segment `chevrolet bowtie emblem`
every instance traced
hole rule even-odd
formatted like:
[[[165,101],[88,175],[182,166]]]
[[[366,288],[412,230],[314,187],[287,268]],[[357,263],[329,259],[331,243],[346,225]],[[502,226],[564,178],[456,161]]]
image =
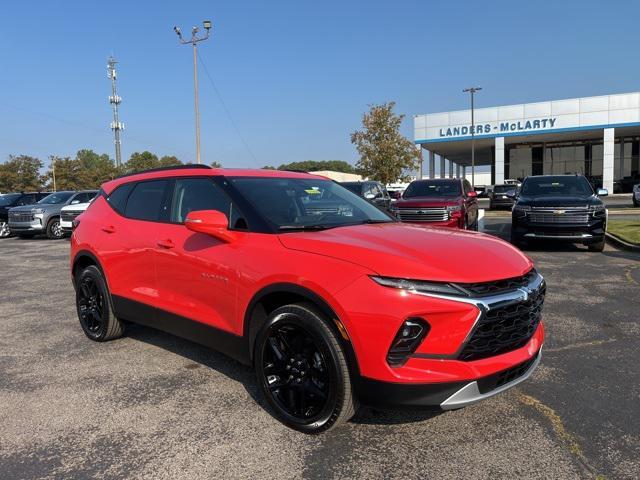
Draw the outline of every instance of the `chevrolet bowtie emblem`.
[[[553,213],[556,214],[563,214],[567,211],[565,210],[554,210]]]

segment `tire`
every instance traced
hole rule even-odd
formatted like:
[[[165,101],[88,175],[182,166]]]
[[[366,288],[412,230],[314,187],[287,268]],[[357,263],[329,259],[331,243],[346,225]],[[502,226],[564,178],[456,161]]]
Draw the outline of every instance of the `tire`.
[[[0,221],[0,238],[7,238],[11,236],[11,234],[10,230],[6,221]]]
[[[107,341],[121,337],[124,332],[124,324],[115,316],[110,294],[101,271],[95,265],[90,265],[78,272],[75,278],[76,292],[76,308],[81,327],[87,337],[94,341],[101,342]]]
[[[278,419],[287,426],[307,434],[316,434],[330,430],[349,420],[355,412],[355,403],[347,360],[338,339],[321,314],[308,304],[294,304],[281,307],[272,312],[257,336],[254,354],[254,363],[260,389]]]
[[[53,240],[60,239],[64,238],[64,233],[60,225],[60,217],[53,217],[48,221],[46,230],[46,234],[48,238]]]
[[[602,240],[596,243],[589,244],[587,249],[591,252],[603,252],[605,247],[605,239],[603,238]]]

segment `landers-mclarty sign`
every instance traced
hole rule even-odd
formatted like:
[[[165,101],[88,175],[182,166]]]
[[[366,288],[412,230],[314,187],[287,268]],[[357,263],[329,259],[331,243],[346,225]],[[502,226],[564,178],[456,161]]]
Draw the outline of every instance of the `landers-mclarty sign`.
[[[474,135],[481,135],[507,133],[522,132],[550,129],[553,128],[556,122],[556,117],[552,118],[545,118],[530,120],[523,120],[511,122],[497,122],[478,124],[473,127],[470,125],[442,128],[439,129],[439,137],[450,137]]]

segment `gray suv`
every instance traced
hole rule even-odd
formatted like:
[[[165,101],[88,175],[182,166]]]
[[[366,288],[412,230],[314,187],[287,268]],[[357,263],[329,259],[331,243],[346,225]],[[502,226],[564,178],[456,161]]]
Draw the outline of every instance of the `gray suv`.
[[[60,225],[60,212],[63,206],[88,202],[97,194],[97,190],[76,192],[70,191],[63,191],[52,193],[35,204],[11,208],[8,213],[8,222],[11,233],[16,234],[22,238],[30,238],[38,234],[45,233],[49,239],[58,239],[63,237],[64,233]]]

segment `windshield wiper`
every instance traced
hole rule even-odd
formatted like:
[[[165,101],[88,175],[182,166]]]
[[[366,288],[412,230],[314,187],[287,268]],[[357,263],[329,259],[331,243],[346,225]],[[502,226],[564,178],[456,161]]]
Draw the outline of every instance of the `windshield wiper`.
[[[329,229],[341,226],[342,225],[325,225],[317,224],[315,225],[283,225],[278,228],[279,231],[317,231]]]

